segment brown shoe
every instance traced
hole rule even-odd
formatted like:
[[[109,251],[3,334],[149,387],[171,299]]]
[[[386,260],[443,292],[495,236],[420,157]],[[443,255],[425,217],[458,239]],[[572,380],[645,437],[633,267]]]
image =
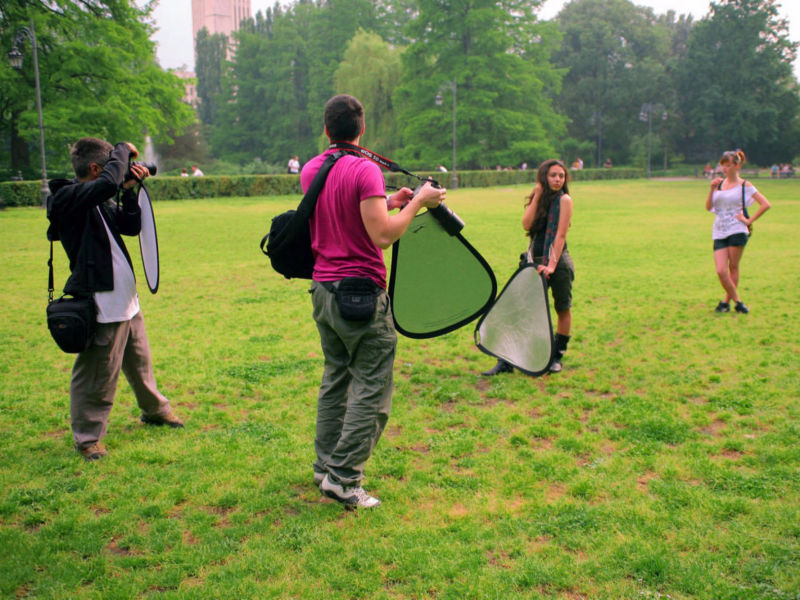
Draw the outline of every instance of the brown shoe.
[[[108,453],[103,444],[98,441],[90,446],[83,448],[76,447],[76,449],[86,461],[96,461],[107,455]]]
[[[164,415],[148,415],[142,414],[140,418],[141,422],[145,424],[161,426],[162,425],[166,425],[172,428],[180,428],[184,427],[184,423],[175,415],[171,411]]]

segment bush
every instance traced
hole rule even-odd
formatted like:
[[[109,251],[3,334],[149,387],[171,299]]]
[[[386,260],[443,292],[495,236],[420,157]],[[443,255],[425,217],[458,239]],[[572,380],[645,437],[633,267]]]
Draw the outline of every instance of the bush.
[[[197,177],[159,176],[147,180],[147,186],[155,200],[166,200],[199,198],[286,195],[296,195],[301,193],[298,175],[277,174],[273,175],[228,175]],[[532,184],[535,178],[535,169],[506,171],[486,170],[457,172],[458,186],[462,188],[525,184]],[[41,183],[37,181],[9,182],[0,182],[0,201],[6,206],[39,206],[41,202]],[[570,179],[579,181],[603,179],[627,179],[643,177],[642,170],[629,168],[570,170]],[[387,186],[398,188],[403,186],[415,187],[419,182],[403,174],[386,172],[385,177]],[[447,188],[452,186],[452,173],[424,172],[420,176],[431,177]]]
[[[0,182],[0,204],[7,207],[14,206],[41,206],[41,192],[42,184],[40,180],[38,181],[26,181]]]

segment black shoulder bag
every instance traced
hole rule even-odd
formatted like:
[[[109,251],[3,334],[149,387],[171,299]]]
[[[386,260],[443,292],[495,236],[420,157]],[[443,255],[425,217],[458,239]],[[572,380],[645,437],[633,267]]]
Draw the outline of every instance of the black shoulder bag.
[[[53,242],[59,240],[56,228],[51,224],[47,232],[47,237],[50,242],[50,256],[48,262],[49,271],[48,286],[48,304],[46,310],[48,328],[54,340],[62,351],[69,353],[79,353],[89,348],[92,342],[96,327],[96,307],[91,293],[86,297],[69,297],[62,296],[54,301]],[[91,257],[88,272],[90,290],[92,286],[93,270]],[[47,198],[47,211],[49,219],[53,196]]]
[[[260,245],[261,250],[269,259],[273,269],[288,279],[293,278],[311,279],[314,265],[308,221],[315,208],[318,196],[331,169],[337,160],[346,153],[338,150],[326,158],[296,210],[289,210],[272,218],[269,233],[262,238]]]

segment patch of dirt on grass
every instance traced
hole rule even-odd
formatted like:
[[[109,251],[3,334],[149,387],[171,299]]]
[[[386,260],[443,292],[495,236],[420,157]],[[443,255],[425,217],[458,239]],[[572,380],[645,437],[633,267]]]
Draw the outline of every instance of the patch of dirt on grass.
[[[744,454],[743,452],[733,449],[724,449],[713,458],[728,460],[733,461],[739,460]]]
[[[548,486],[545,491],[545,503],[551,504],[556,502],[562,499],[566,493],[566,485],[559,483],[555,483]]]
[[[112,538],[111,542],[105,546],[105,549],[112,554],[122,556],[129,556],[135,554],[130,548],[125,547],[121,547],[118,545],[117,538]]]
[[[603,444],[601,450],[606,456],[610,456],[616,452],[616,447],[613,443],[609,442]]]
[[[480,392],[484,392],[489,389],[491,386],[489,379],[481,378],[475,382],[475,388]]]
[[[637,490],[643,493],[648,493],[649,489],[649,481],[657,478],[658,477],[656,473],[652,471],[648,471],[641,476],[637,478]]]
[[[703,428],[702,432],[708,435],[715,437],[722,435],[722,431],[727,427],[727,422],[719,419],[715,419],[709,426]]]
[[[181,582],[180,587],[190,588],[194,588],[203,586],[205,582],[204,579],[198,576],[192,576],[194,577],[189,577],[185,579]]]
[[[505,569],[510,569],[513,565],[514,561],[511,557],[510,553],[502,550],[493,550],[485,552],[486,559],[489,565],[493,567]]]
[[[193,535],[189,530],[185,530],[181,532],[181,538],[183,545],[188,546],[193,546],[198,544],[200,540]]]
[[[546,535],[541,535],[529,541],[526,547],[526,553],[529,555],[535,553],[541,552],[548,547],[551,546],[552,538]]]
[[[384,436],[388,436],[390,438],[398,437],[402,432],[402,428],[399,424],[387,427],[384,432]]]

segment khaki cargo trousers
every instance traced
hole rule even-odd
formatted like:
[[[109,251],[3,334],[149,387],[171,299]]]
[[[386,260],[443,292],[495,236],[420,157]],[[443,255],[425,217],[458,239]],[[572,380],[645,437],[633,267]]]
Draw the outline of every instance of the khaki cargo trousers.
[[[369,322],[346,321],[341,317],[334,295],[317,282],[312,282],[311,290],[314,317],[319,332],[325,363],[318,399],[315,446],[317,458],[313,466],[316,473],[329,473],[332,480],[345,486],[356,485],[363,479],[366,462],[371,455],[387,423],[390,411],[393,381],[393,365],[397,341],[388,294],[382,290],[378,294],[375,314]]]

